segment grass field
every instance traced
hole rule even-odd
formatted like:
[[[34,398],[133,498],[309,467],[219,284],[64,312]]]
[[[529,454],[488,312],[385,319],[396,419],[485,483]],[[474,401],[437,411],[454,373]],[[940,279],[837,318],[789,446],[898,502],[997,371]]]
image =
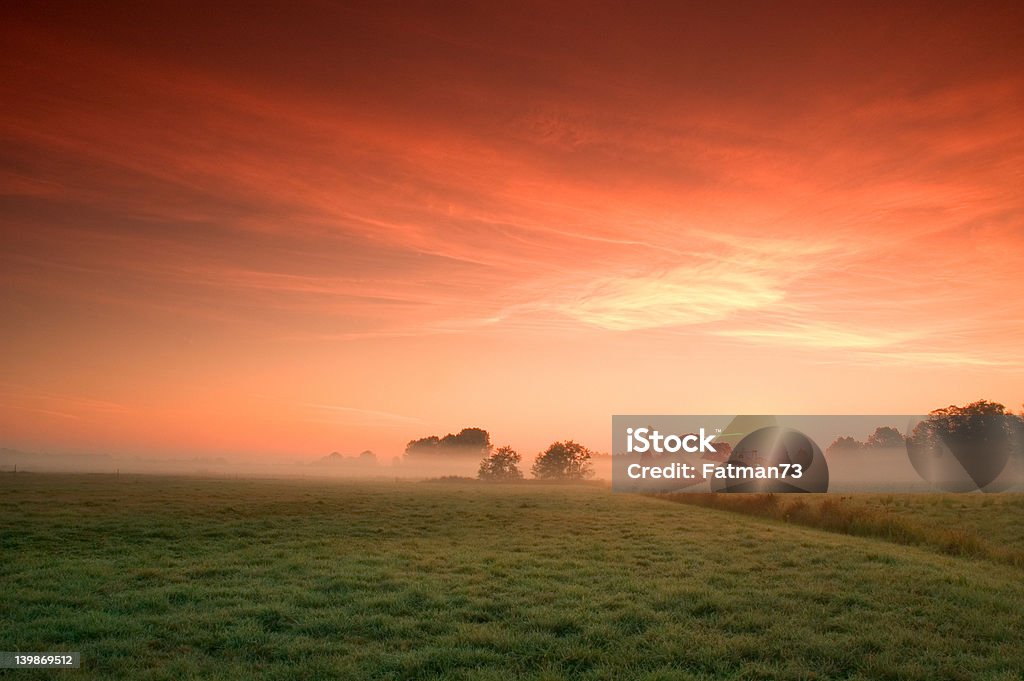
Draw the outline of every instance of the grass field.
[[[855,537],[766,518],[630,495],[616,495],[599,486],[370,483],[8,474],[0,476],[0,650],[82,651],[82,670],[57,672],[7,671],[11,678],[151,678],[616,679],[1020,679],[1024,668],[1024,570],[978,555],[947,555],[929,545],[905,546],[874,537]],[[977,510],[951,501],[914,508],[880,499],[858,499],[928,523],[957,523]],[[1000,527],[1000,541],[1021,541],[1021,504],[1008,502],[1002,512],[985,516]]]

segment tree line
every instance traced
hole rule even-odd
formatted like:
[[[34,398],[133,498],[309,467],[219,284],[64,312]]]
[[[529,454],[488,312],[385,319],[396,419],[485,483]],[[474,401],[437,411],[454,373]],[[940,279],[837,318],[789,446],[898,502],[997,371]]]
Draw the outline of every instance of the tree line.
[[[950,442],[982,439],[987,444],[1006,444],[1016,450],[1024,440],[1024,415],[1015,415],[1000,403],[980,400],[961,407],[954,405],[934,410],[906,436],[893,426],[880,426],[863,441],[850,436],[837,437],[825,451],[830,454],[854,450],[924,447],[938,438]],[[405,448],[405,459],[412,461],[437,461],[444,458],[479,462],[477,477],[482,480],[497,481],[516,481],[525,478],[521,466],[521,455],[509,445],[494,448],[489,432],[481,428],[472,427],[442,436],[432,436],[410,441]],[[538,480],[582,480],[593,476],[592,459],[596,453],[577,442],[568,440],[554,442],[537,455],[529,473]]]
[[[940,441],[948,443],[972,443],[982,445],[997,445],[1017,449],[1024,440],[1024,415],[1015,414],[1000,403],[981,400],[962,406],[952,405],[931,411],[906,437],[897,428],[890,426],[879,427],[862,442],[851,436],[840,436],[827,447],[826,454],[850,451],[895,448],[926,448]]]
[[[478,479],[493,481],[516,481],[525,478],[521,469],[521,455],[509,445],[493,448],[488,431],[480,428],[464,428],[458,433],[441,436],[431,436],[411,441],[406,445],[405,456],[411,460],[435,460],[439,457],[465,459],[470,457],[479,458]],[[537,456],[530,470],[532,477],[541,480],[584,480],[593,475],[591,460],[594,452],[571,439],[553,443]]]

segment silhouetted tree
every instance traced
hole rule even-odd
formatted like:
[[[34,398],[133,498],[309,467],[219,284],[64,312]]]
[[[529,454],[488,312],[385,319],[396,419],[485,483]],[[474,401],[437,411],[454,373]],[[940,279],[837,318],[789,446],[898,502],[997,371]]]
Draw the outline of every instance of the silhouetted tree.
[[[464,428],[457,434],[448,434],[443,437],[431,436],[411,441],[406,446],[405,455],[412,458],[423,456],[473,457],[474,460],[489,453],[491,446],[489,433],[485,430],[478,428]]]
[[[435,453],[440,439],[437,435],[423,438],[410,441],[407,445],[405,451],[406,456],[410,456],[425,453]]]
[[[531,472],[537,479],[572,479],[576,480],[588,478],[592,473],[590,462],[592,452],[582,445],[573,441],[556,442],[549,446],[547,450],[539,455],[532,466]]]
[[[897,428],[887,426],[883,426],[877,428],[867,439],[866,446],[870,448],[900,448],[904,447],[905,441],[903,436]]]
[[[827,455],[836,452],[859,450],[864,447],[864,443],[861,442],[850,436],[843,436],[838,438],[829,445],[826,450]]]
[[[491,447],[490,437],[488,432],[482,428],[463,428],[457,435],[449,434],[440,440],[438,444],[441,447],[457,447],[487,449]]]
[[[908,439],[912,447],[932,447],[941,442],[951,447],[961,446],[980,447],[996,445],[1005,446],[1014,437],[1017,419],[1001,404],[984,400],[980,400],[962,407],[954,405],[932,411],[926,419],[917,425]]]
[[[915,467],[926,479],[947,491],[973,491],[978,488],[987,491],[998,491],[1005,488],[1007,480],[1003,473],[1013,458],[1021,456],[1021,420],[998,403],[980,400],[962,407],[954,405],[932,411],[927,418],[916,426],[907,441],[908,456]]]
[[[359,467],[363,468],[377,465],[377,457],[371,450],[366,450],[355,456],[346,456],[336,451],[312,463],[315,465],[331,465],[336,466]]]
[[[508,446],[504,446],[497,449],[481,461],[478,476],[480,480],[503,481],[522,480],[523,475],[518,466],[522,456]]]

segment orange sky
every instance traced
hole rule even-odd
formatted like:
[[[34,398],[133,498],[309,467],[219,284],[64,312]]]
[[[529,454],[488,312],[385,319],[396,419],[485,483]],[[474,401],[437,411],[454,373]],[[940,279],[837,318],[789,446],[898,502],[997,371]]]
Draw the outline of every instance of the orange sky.
[[[0,447],[171,456],[222,455],[232,460],[307,459],[335,450],[397,455],[409,439],[478,425],[529,456],[554,439],[570,438],[607,450],[612,413],[913,413],[987,397],[1020,408],[1024,375],[1024,9],[920,8],[751,3],[648,6],[542,3],[435,11],[426,3],[217,8],[170,3],[28,8],[8,2],[0,22],[0,316]]]

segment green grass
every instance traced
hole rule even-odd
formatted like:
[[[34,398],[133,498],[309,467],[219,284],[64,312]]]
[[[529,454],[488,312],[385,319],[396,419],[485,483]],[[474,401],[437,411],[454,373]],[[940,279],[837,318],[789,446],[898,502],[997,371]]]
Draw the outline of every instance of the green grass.
[[[0,477],[0,650],[81,650],[84,664],[79,672],[7,672],[13,678],[72,675],[76,678],[110,678],[653,679],[1019,679],[1024,666],[1024,571],[992,561],[837,533],[586,486],[317,482],[8,474]]]
[[[1024,494],[871,494],[827,495],[719,494],[672,494],[661,497],[671,501],[769,518],[850,535],[876,537],[903,544],[929,547],[951,555],[969,555],[1024,568]]]

